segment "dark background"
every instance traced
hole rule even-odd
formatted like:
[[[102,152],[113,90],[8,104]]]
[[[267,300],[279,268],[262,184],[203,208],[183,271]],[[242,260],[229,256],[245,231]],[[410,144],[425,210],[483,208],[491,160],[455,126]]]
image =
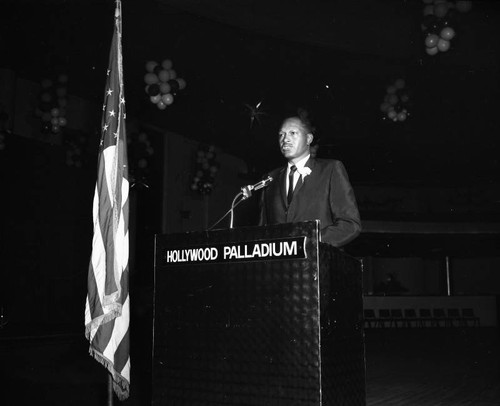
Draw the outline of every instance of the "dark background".
[[[337,157],[345,162],[353,181],[411,185],[426,184],[453,185],[498,182],[498,42],[499,5],[493,1],[477,1],[467,14],[451,10],[447,19],[457,33],[448,52],[431,57],[425,53],[422,12],[424,3],[416,1],[312,1],[304,2],[252,1],[216,2],[206,5],[193,1],[159,0],[123,3],[123,36],[125,80],[128,112],[130,116],[205,142],[222,146],[227,151],[246,160],[259,176],[264,169],[275,166],[278,159],[275,136],[282,112],[301,106],[309,109],[316,125],[321,155]],[[112,1],[21,1],[3,3],[2,10],[2,65],[15,70],[19,76],[38,80],[58,72],[69,73],[69,93],[101,102],[111,36],[114,5]],[[144,90],[145,63],[149,60],[160,61],[171,58],[178,75],[186,78],[188,85],[171,107],[163,111],[153,109]],[[398,78],[404,78],[410,99],[408,120],[396,123],[385,120],[379,109],[387,87]],[[251,126],[248,105],[254,106],[261,101],[261,116]]]
[[[194,0],[123,0],[123,50],[128,123],[175,132],[204,145],[215,145],[246,163],[249,171],[241,174],[241,185],[259,180],[265,171],[282,163],[275,138],[282,115],[299,107],[307,108],[317,128],[318,156],[343,160],[355,190],[369,190],[358,201],[363,221],[437,225],[420,234],[409,226],[399,233],[364,233],[346,249],[357,257],[409,257],[427,263],[428,273],[443,269],[443,257],[478,259],[486,270],[477,278],[474,265],[464,278],[469,294],[498,294],[498,252],[500,227],[499,100],[500,2],[475,0],[469,13],[450,12],[447,21],[457,32],[449,51],[431,57],[425,53],[422,1],[343,1],[213,0],[207,3]],[[12,122],[4,120],[0,129],[6,145],[0,152],[0,239],[0,304],[2,308],[2,338],[19,337],[38,343],[45,334],[75,332],[81,340],[66,348],[52,343],[59,351],[44,353],[43,365],[71,363],[75,370],[89,368],[101,385],[102,368],[86,357],[83,314],[92,234],[92,201],[96,175],[96,159],[101,112],[98,108],[94,117],[82,123],[82,129],[67,128],[61,142],[52,142],[41,133],[26,137],[13,131]],[[38,83],[62,73],[69,75],[68,93],[99,106],[102,102],[113,24],[114,2],[109,0],[3,0],[0,6],[0,68],[15,72],[17,77]],[[148,392],[148,354],[150,342],[153,235],[162,232],[163,139],[157,134],[150,137],[156,154],[151,160],[146,188],[135,188],[131,194],[131,233],[136,244],[131,248],[132,351],[137,367],[136,393]],[[26,370],[16,373],[5,369],[1,380],[20,394],[28,387],[41,393],[79,387],[57,375],[57,385],[47,386],[42,378],[51,375],[29,363],[43,352],[34,344],[29,350],[10,341],[18,352],[5,349],[10,365],[25,365]],[[157,110],[144,90],[145,63],[150,60],[172,59],[177,73],[188,82],[167,110]],[[388,121],[380,110],[388,86],[401,77],[407,82],[409,118],[403,122]],[[68,167],[66,160],[68,143],[82,137],[82,168]],[[397,202],[410,195],[425,196],[420,204],[407,208]],[[438,279],[438,294],[446,294],[446,281],[442,272]],[[135,138],[130,146],[131,156],[141,155]],[[260,103],[258,119],[252,120],[251,108]],[[442,224],[453,224],[463,231],[451,233]],[[19,89],[15,97],[32,99]],[[34,115],[22,119],[36,123]],[[33,397],[25,390],[22,399]]]

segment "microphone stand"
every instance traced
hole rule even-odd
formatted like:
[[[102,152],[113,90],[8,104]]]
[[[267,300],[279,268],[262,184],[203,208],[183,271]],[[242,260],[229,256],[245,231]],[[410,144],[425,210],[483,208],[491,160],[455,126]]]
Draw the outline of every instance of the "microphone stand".
[[[221,222],[228,214],[231,214],[230,220],[230,224],[229,228],[231,229],[233,228],[234,214],[234,210],[238,204],[252,196],[252,190],[258,190],[268,185],[273,179],[269,175],[265,180],[261,181],[254,185],[249,185],[242,187],[240,192],[235,196],[232,202],[229,210],[206,231],[212,230],[215,226]]]
[[[243,201],[247,199],[251,196],[251,192],[248,187],[243,187],[241,191],[233,198],[230,209],[218,220],[208,229],[208,231],[212,230],[215,226],[221,222],[228,214],[231,214],[230,219],[230,223],[229,228],[231,229],[233,228],[234,218],[234,209]],[[240,198],[239,200],[237,199]]]

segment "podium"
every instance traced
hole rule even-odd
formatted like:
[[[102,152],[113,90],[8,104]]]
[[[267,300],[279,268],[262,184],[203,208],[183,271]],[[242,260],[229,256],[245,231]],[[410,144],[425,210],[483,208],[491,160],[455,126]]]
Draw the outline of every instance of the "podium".
[[[365,370],[361,265],[359,261],[328,245],[319,242],[319,221],[177,234],[157,235],[155,241],[154,330],[153,337],[152,405],[294,406],[365,405]]]

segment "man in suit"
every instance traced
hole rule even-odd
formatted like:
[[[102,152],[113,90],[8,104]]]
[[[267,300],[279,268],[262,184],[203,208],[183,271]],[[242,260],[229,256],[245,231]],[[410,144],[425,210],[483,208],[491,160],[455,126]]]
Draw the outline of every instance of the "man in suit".
[[[274,179],[263,191],[260,203],[260,225],[306,221],[320,219],[321,241],[340,248],[358,236],[361,230],[360,218],[353,190],[349,182],[347,173],[341,161],[330,159],[318,159],[311,157],[310,146],[314,138],[311,124],[307,118],[295,116],[286,118],[283,122],[279,134],[279,146],[282,153],[288,162],[287,166],[275,169],[268,174]]]

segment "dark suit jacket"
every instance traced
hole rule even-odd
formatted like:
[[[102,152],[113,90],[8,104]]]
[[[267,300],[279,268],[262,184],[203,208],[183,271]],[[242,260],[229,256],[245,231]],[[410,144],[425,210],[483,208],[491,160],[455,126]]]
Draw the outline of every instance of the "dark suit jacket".
[[[321,241],[337,247],[343,246],[358,236],[361,230],[361,222],[353,190],[349,182],[347,173],[342,162],[335,160],[310,158],[305,165],[311,169],[310,174],[304,178],[302,183],[295,188],[293,198],[289,207],[287,207],[286,196],[286,177],[287,167],[278,168],[268,174],[274,179],[267,187],[263,189],[260,204],[260,225],[297,222],[320,219]]]

